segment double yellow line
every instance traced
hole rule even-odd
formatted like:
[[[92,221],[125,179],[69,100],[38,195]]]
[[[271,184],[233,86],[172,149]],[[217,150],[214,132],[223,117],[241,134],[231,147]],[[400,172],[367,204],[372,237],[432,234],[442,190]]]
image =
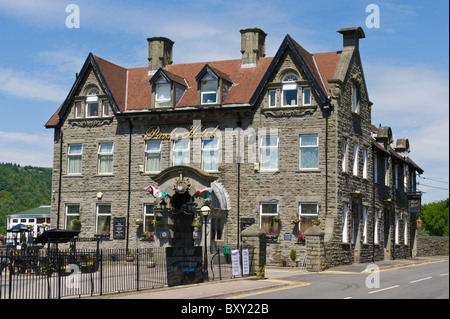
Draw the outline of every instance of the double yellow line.
[[[274,279],[265,280],[265,281],[278,282],[283,282],[289,284],[293,284],[291,285],[283,286],[283,287],[266,290],[236,296],[228,298],[226,299],[237,299],[244,298],[257,295],[262,294],[280,291],[284,290],[297,288],[306,286],[310,285],[310,283],[304,282],[291,281]]]

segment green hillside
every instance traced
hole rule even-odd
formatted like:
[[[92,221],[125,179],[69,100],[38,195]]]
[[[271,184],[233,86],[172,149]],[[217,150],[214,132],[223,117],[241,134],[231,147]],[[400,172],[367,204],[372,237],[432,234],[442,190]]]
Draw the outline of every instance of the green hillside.
[[[50,205],[51,201],[52,168],[46,168],[27,166],[21,166],[17,164],[5,163],[0,163],[0,234],[6,234],[6,215],[16,213],[43,205]]]

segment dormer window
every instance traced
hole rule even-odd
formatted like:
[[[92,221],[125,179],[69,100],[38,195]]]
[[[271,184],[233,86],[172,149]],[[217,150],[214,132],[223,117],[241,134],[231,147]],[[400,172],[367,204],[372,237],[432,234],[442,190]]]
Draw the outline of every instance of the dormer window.
[[[298,86],[296,82],[297,80],[298,82],[298,77],[294,74],[288,74],[283,78],[282,83],[283,81],[282,90],[282,96],[283,106],[298,106]]]
[[[156,83],[156,87],[155,104],[156,107],[170,107],[171,105],[171,83],[167,82],[164,78],[161,77]]]
[[[92,88],[88,90],[86,100],[86,116],[89,117],[98,117],[99,115],[99,101],[98,97],[99,91],[97,88]]]
[[[201,80],[201,104],[215,104],[217,103],[218,81],[217,79],[208,74]]]

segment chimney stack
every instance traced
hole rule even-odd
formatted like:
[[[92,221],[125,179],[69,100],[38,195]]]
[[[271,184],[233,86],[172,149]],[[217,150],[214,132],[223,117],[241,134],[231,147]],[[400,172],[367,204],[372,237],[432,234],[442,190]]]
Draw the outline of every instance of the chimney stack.
[[[365,38],[364,30],[360,27],[353,27],[351,28],[342,28],[336,31],[343,35],[343,44],[344,48],[348,47],[353,48],[357,50],[359,50],[359,39],[361,38]]]
[[[154,75],[159,68],[163,68],[167,65],[173,63],[173,46],[174,42],[168,38],[162,37],[154,37],[147,39],[149,46],[149,53],[148,57],[149,63],[149,70],[148,75]]]
[[[258,28],[252,28],[240,30],[241,36],[241,48],[242,58],[241,67],[246,68],[255,67],[260,57],[265,57],[265,39],[267,35],[265,32]]]

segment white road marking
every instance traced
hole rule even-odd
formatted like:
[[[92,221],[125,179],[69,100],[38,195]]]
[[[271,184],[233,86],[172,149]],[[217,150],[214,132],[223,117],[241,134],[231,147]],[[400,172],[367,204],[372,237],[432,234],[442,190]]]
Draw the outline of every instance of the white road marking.
[[[390,289],[396,288],[400,286],[398,285],[394,285],[396,286],[393,286],[377,290],[369,292],[368,293],[370,294],[379,292],[384,291]]]
[[[427,277],[425,278],[424,278],[412,281],[409,283],[414,283],[430,279],[433,277]]]

